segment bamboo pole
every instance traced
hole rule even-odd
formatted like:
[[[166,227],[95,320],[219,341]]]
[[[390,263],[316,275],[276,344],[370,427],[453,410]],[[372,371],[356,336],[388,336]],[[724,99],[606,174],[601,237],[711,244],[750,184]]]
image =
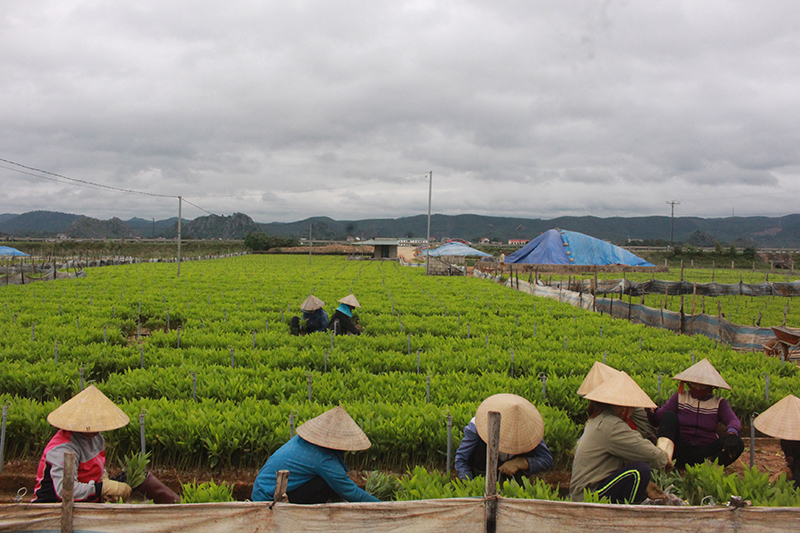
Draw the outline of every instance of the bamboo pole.
[[[274,502],[278,502],[287,503],[289,502],[286,492],[287,487],[288,483],[288,479],[290,472],[287,470],[279,470],[276,474],[276,483],[274,495]]]
[[[497,492],[497,477],[500,433],[501,421],[501,413],[494,411],[488,411],[488,435],[486,465],[485,513],[485,533],[495,533],[497,528],[497,509],[498,505]]]
[[[62,494],[61,517],[61,533],[72,533],[73,529],[74,496],[75,464],[75,452],[64,452],[64,472]]]

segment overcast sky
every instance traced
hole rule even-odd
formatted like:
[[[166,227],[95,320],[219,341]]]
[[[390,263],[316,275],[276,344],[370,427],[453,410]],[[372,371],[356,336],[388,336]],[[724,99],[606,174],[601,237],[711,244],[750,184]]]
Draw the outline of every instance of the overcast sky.
[[[152,194],[185,197],[184,218],[245,212],[258,222],[294,221],[317,215],[339,219],[394,218],[428,213],[428,171],[432,171],[432,213],[549,218],[565,215],[625,216],[670,215],[669,201],[677,201],[675,216],[784,215],[800,211],[800,5],[797,1],[459,1],[139,0],[134,2],[6,0],[0,15],[0,159],[79,180]],[[121,219],[177,216],[178,199],[98,190],[0,161],[0,214],[47,210]]]

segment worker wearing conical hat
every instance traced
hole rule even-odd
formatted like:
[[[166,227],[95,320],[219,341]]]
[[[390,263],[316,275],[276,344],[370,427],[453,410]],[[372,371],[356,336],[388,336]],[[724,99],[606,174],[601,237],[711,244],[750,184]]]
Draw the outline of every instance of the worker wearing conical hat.
[[[131,487],[125,483],[108,479],[105,467],[105,442],[100,432],[116,429],[128,425],[129,417],[92,384],[47,416],[48,423],[60,429],[46,446],[38,467],[34,503],[46,503],[61,501],[64,478],[64,452],[75,452],[75,463],[74,500],[90,502],[115,501],[127,498],[131,492]]]
[[[674,450],[675,466],[679,468],[700,463],[708,459],[724,466],[730,465],[740,456],[744,449],[744,444],[740,436],[741,422],[731,408],[726,399],[714,395],[714,388],[731,388],[719,373],[706,358],[682,372],[675,375],[673,379],[680,381],[679,390],[651,415],[651,421],[658,426],[658,445],[668,453]],[[718,432],[719,425],[726,427],[726,434],[720,439]]]
[[[311,294],[301,303],[300,308],[302,312],[302,319],[303,323],[301,323],[301,317],[293,316],[290,323],[291,333],[297,335],[302,333],[306,334],[326,330],[330,319],[324,309],[325,302]]]
[[[289,470],[289,475],[286,493],[289,502],[299,504],[314,504],[342,500],[352,502],[375,502],[379,500],[358,487],[349,477],[343,458],[344,451],[358,451],[368,449],[371,445],[368,438],[343,407],[338,406],[298,426],[296,435],[269,457],[255,480],[251,497],[252,501],[271,501],[275,499],[274,492],[278,470]]]
[[[496,411],[501,413],[501,423],[498,462],[500,477],[513,477],[520,481],[525,476],[548,470],[554,465],[553,456],[543,440],[544,424],[542,416],[533,404],[522,397],[512,394],[496,394],[483,401],[478,408],[476,415],[464,429],[464,436],[455,455],[454,465],[460,479],[471,479],[477,475],[485,475],[488,433],[488,411]]]
[[[579,387],[577,394],[584,397],[598,386],[603,384],[606,380],[616,375],[619,371],[610,366],[595,360],[595,362]],[[656,433],[655,429],[649,421],[647,412],[643,408],[639,407],[633,410],[628,421],[629,425],[638,431],[646,439],[656,443]],[[590,408],[597,408],[591,402],[590,403]]]
[[[585,490],[595,492],[615,503],[640,503],[647,495],[647,488],[651,478],[651,470],[665,468],[670,464],[666,454],[629,425],[630,414],[634,408],[652,408],[656,405],[626,372],[619,372],[586,394],[585,398],[593,402],[589,420],[575,450],[570,487],[570,495],[573,501],[583,501]]]
[[[754,420],[754,425],[756,429],[772,437],[780,439],[780,444],[786,460],[789,478],[793,480],[795,487],[800,489],[800,398],[790,394],[772,406]]]
[[[353,314],[353,309],[361,307],[355,295],[351,294],[337,301],[341,303],[332,316],[328,325],[328,329],[333,331],[338,335],[360,335],[362,330],[360,326],[356,324],[356,319]]]

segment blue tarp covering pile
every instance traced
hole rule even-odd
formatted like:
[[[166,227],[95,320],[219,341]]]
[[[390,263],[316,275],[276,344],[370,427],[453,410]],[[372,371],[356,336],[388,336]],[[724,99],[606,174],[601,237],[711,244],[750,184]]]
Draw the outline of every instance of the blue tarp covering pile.
[[[29,257],[29,255],[14,248],[5,246],[0,246],[0,257],[9,256]]]
[[[609,243],[584,234],[565,230],[550,229],[531,241],[521,249],[505,258],[505,263],[565,265],[610,265],[615,264],[650,267],[654,265],[619,247]]]
[[[492,255],[470,247],[462,243],[455,242],[451,242],[430,251],[430,256],[434,257],[449,256],[472,256],[489,257]],[[423,255],[427,255],[428,251],[423,251]]]

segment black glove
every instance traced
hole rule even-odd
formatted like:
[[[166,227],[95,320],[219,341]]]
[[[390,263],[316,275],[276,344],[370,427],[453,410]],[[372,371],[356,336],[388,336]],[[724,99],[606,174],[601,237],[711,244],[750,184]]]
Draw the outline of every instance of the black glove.
[[[737,459],[744,451],[744,444],[742,440],[738,435],[731,433],[727,433],[723,438],[723,448],[730,458]]]

